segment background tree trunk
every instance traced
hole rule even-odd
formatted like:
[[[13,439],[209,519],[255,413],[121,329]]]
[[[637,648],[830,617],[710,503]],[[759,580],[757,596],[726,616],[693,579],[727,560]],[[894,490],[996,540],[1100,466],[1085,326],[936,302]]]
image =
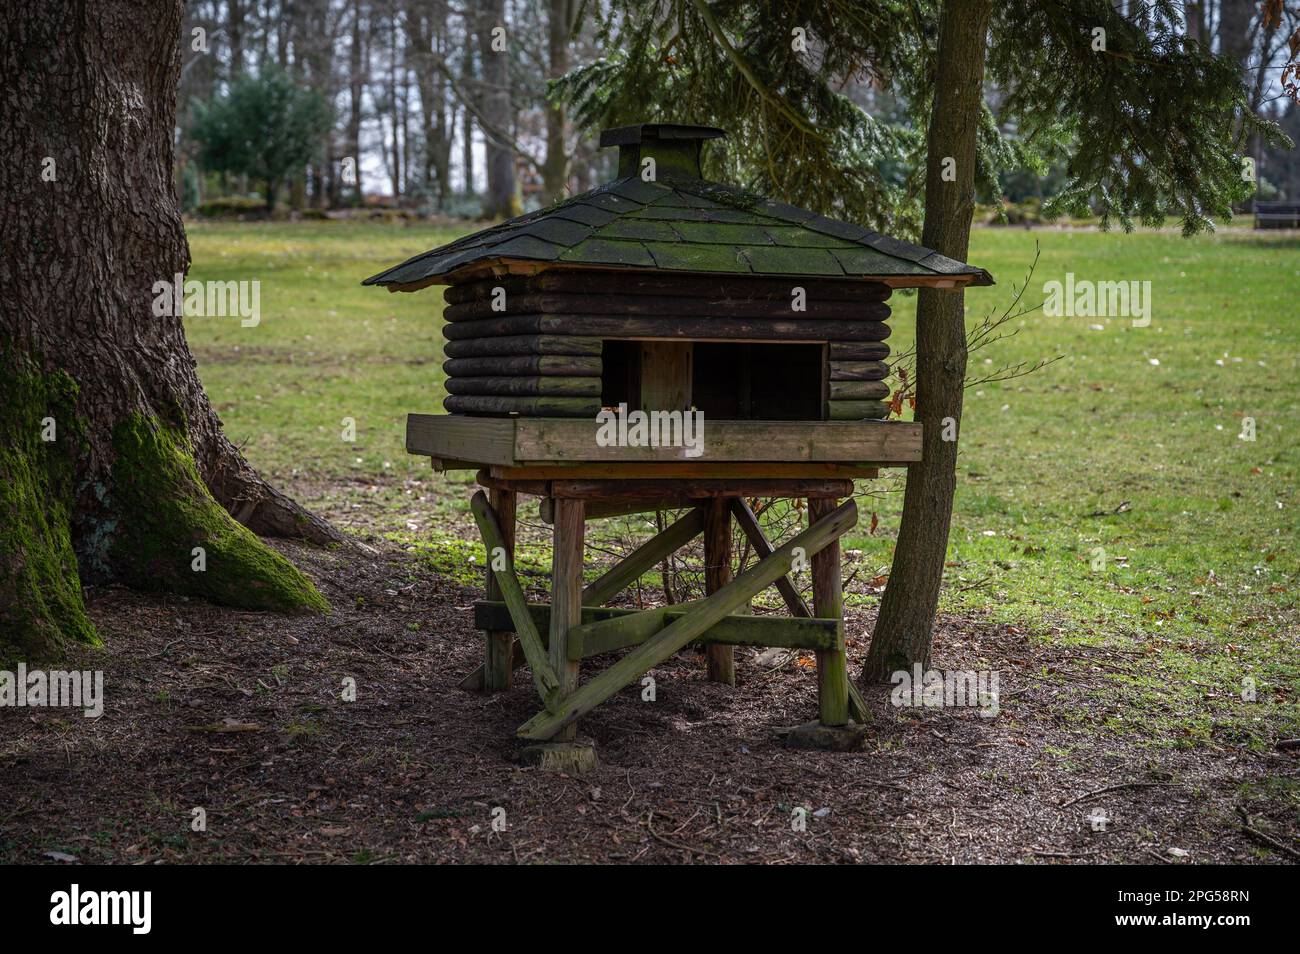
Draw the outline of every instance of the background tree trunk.
[[[564,197],[569,173],[569,155],[566,149],[566,111],[563,104],[548,103],[546,111],[546,152],[542,170],[544,186],[544,202],[555,202]],[[569,48],[573,9],[573,0],[550,0],[548,16],[548,78],[553,79],[563,76],[570,68]]]
[[[486,157],[488,184],[484,204],[484,214],[488,217],[509,217],[520,214],[521,209],[514,153],[509,140],[513,123],[508,64],[509,56],[507,50],[494,50],[492,30],[506,26],[503,0],[484,0],[480,7],[479,30],[479,51],[482,63],[483,95],[482,99],[483,131],[487,144]]]
[[[164,589],[238,606],[281,610],[328,609],[310,581],[233,518],[258,531],[326,541],[338,538],[330,527],[263,483],[226,438],[199,381],[179,316],[153,311],[158,282],[170,282],[189,265],[188,247],[171,184],[181,16],[181,0],[144,4],[115,0],[52,0],[48,3],[7,5],[0,14],[0,63],[9,79],[0,92],[0,178],[6,183],[0,198],[0,408],[0,656],[33,660],[56,656],[68,640],[94,641],[94,632],[83,611],[79,581],[117,581],[137,588]],[[204,570],[197,570],[195,548],[203,549]]]
[[[347,129],[347,141],[348,157],[353,160],[355,177],[353,187],[354,205],[364,205],[364,197],[361,146],[361,131],[364,108],[364,90],[368,75],[368,55],[365,46],[362,0],[354,0],[352,7],[352,25],[349,55],[349,111]]]
[[[943,441],[944,419],[960,423],[967,354],[963,292],[921,288],[917,307],[917,420],[924,423],[922,461],[909,468],[900,529],[893,562],[861,680],[865,683],[885,681],[891,672],[929,661],[932,631],[944,569],[954,494],[957,440]],[[927,143],[927,176],[922,244],[959,261],[966,261],[974,206],[975,145],[980,113],[991,0],[946,0],[941,14],[933,101]],[[942,178],[944,157],[956,160],[956,181],[945,182]]]

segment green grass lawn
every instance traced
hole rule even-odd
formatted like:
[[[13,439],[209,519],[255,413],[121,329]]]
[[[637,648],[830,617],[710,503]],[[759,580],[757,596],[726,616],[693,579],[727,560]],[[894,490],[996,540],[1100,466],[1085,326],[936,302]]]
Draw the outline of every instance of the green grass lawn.
[[[1108,235],[1092,231],[980,229],[973,235],[970,262],[987,268],[1000,284],[967,293],[969,321],[1005,307],[1040,246],[1042,252],[1025,301],[1036,304],[1049,280],[1151,281],[1150,327],[1132,327],[1131,319],[1023,316],[1018,334],[972,355],[972,378],[1020,361],[1060,358],[1030,377],[972,386],[967,395],[945,611],[979,613],[1055,642],[1105,643],[1150,660],[1114,677],[1115,693],[1140,706],[1126,726],[1173,745],[1209,742],[1213,732],[1255,742],[1272,732],[1300,733],[1296,696],[1300,688],[1296,488],[1300,457],[1295,431],[1300,399],[1300,239],[1233,230],[1185,241],[1175,231]],[[428,542],[430,529],[403,521],[402,482],[422,480],[444,515],[464,512],[466,474],[431,479],[427,460],[404,454],[404,415],[442,410],[440,289],[400,295],[358,285],[369,274],[456,237],[447,229],[325,222],[296,224],[190,224],[194,279],[261,279],[261,323],[248,329],[231,317],[187,320],[201,375],[232,439],[271,477],[304,485],[352,480],[390,495],[394,540]],[[864,502],[878,511],[879,530],[849,540],[864,580],[887,570],[902,495],[888,494]],[[895,297],[893,350],[900,353],[912,340],[914,297]],[[461,567],[476,548],[467,542],[444,546],[440,560]],[[1241,702],[1243,679],[1257,680],[1258,702]],[[1256,440],[1240,440],[1245,416],[1255,420]],[[345,417],[356,421],[356,442],[342,440]]]

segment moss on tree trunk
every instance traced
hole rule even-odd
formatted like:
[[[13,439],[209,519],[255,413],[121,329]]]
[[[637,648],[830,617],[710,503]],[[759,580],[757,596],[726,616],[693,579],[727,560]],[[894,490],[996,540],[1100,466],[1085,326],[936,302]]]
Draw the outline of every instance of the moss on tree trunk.
[[[70,509],[73,496],[73,465],[76,433],[66,425],[60,435],[57,420],[71,420],[67,412],[75,398],[76,386],[63,374],[42,375],[0,367],[0,664],[5,668],[19,660],[45,660],[59,657],[69,642],[98,644],[96,633],[85,613],[70,532]]]
[[[168,591],[201,598],[224,605],[286,612],[328,611],[329,605],[301,572],[238,522],[214,499],[199,476],[184,430],[135,414],[119,424],[113,438],[118,457],[112,467],[107,501],[118,522],[109,550],[109,565],[115,578],[135,589]]]
[[[199,380],[179,314],[153,307],[158,286],[187,271],[189,252],[171,181],[182,14],[180,0],[61,0],[53,3],[0,5],[0,63],[21,64],[0,87],[0,230],[0,355],[0,659],[54,659],[71,643],[96,640],[82,601],[80,583],[118,582],[138,588],[176,592],[234,606],[281,611],[320,611],[329,608],[309,580],[255,536],[254,532],[327,542],[340,539],[334,530],[265,483],[229,442]]]

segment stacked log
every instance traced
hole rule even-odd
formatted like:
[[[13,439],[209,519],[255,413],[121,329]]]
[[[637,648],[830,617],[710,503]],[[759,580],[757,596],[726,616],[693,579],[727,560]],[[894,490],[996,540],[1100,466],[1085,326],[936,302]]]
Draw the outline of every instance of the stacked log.
[[[603,339],[675,339],[725,341],[830,342],[827,416],[833,420],[886,417],[888,336],[889,287],[884,284],[813,278],[775,279],[652,274],[557,269],[536,274],[482,279],[449,286],[445,291],[447,396],[443,407],[456,414],[594,417],[600,408]]]

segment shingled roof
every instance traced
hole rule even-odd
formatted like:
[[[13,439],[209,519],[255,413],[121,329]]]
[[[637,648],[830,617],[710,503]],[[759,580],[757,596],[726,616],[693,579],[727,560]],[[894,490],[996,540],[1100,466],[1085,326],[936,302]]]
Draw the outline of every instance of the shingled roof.
[[[624,149],[618,179],[546,208],[507,221],[412,258],[362,282],[402,291],[453,280],[457,272],[490,262],[513,260],[576,267],[611,267],[741,275],[892,279],[895,286],[930,284],[937,278],[978,285],[993,284],[988,272],[888,236],[689,174],[698,168],[699,140],[722,134],[713,128],[648,124],[605,131],[601,141]],[[694,139],[695,164],[666,161],[655,181],[644,181],[635,171],[638,157],[654,143],[680,148],[680,142]]]

